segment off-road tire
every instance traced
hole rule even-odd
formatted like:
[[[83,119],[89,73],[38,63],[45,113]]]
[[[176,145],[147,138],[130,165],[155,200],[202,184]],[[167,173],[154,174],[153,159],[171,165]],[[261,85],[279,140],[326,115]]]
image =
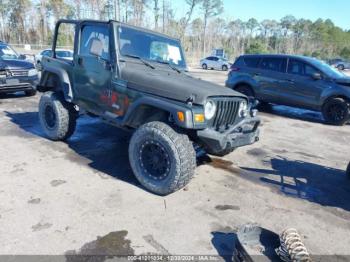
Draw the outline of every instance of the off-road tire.
[[[32,90],[25,91],[25,95],[28,96],[35,96],[37,92],[37,90],[36,89],[32,89]]]
[[[333,125],[341,126],[347,123],[350,119],[350,102],[342,98],[332,98],[328,100],[327,100],[323,106],[322,111],[323,116],[326,122]]]
[[[228,71],[228,66],[227,65],[223,65],[222,67],[222,71]]]
[[[129,146],[129,159],[133,172],[138,180],[147,190],[160,195],[167,195],[176,191],[186,186],[194,175],[196,164],[196,154],[192,143],[189,139],[187,135],[177,131],[168,125],[162,122],[155,121],[144,124],[135,131],[131,139]],[[163,149],[163,155],[167,157],[166,166],[167,171],[163,176],[157,177],[151,175],[146,166],[147,162],[143,159],[144,149],[150,145],[155,145]]]
[[[207,64],[203,63],[205,64],[202,64],[202,69],[207,70],[208,68]]]
[[[76,121],[78,114],[73,105],[65,101],[62,94],[57,92],[47,92],[42,95],[39,104],[39,117],[41,125],[46,134],[51,140],[56,141],[63,141],[67,139],[74,133],[76,126]]]
[[[235,88],[236,91],[241,93],[247,96],[248,97],[255,97],[254,91],[253,90],[250,86],[246,85],[240,85]]]

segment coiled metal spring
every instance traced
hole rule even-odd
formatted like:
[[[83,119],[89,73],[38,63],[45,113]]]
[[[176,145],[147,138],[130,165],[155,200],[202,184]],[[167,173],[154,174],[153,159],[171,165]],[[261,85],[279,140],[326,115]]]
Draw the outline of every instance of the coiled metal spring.
[[[286,229],[280,236],[280,246],[276,251],[277,255],[279,256],[282,261],[289,262],[308,262],[312,261],[308,252],[306,248],[302,242],[301,236],[299,234],[296,229]]]

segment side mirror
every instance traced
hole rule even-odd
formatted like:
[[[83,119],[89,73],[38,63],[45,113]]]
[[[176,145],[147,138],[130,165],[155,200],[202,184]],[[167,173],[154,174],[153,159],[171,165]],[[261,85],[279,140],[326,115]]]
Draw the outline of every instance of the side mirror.
[[[319,73],[315,73],[312,75],[312,79],[317,80],[321,80],[322,79],[322,75]]]
[[[19,57],[20,60],[26,60],[27,58],[27,56],[23,54],[20,54]]]

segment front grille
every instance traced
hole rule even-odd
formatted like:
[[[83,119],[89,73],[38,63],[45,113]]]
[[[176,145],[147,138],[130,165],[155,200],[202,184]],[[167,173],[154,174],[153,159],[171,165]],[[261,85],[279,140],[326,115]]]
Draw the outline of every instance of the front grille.
[[[11,75],[16,77],[17,76],[28,76],[28,70],[10,70],[10,73]]]
[[[222,132],[228,129],[228,128],[236,123],[238,119],[238,113],[240,102],[243,100],[239,98],[213,98],[213,101],[215,101],[217,108],[215,116],[209,121],[208,125],[218,131]]]

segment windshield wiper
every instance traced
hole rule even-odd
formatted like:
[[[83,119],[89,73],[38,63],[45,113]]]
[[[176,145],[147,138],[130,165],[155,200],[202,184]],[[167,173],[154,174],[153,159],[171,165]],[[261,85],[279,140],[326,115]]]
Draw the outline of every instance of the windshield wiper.
[[[139,60],[144,64],[149,67],[153,69],[155,69],[155,67],[140,57],[135,55],[126,54],[123,56],[125,56],[138,59]]]
[[[179,73],[179,74],[183,72],[177,68],[176,67],[171,65],[170,63],[166,61],[156,60],[156,62],[163,64],[164,64],[168,65],[171,69]]]

